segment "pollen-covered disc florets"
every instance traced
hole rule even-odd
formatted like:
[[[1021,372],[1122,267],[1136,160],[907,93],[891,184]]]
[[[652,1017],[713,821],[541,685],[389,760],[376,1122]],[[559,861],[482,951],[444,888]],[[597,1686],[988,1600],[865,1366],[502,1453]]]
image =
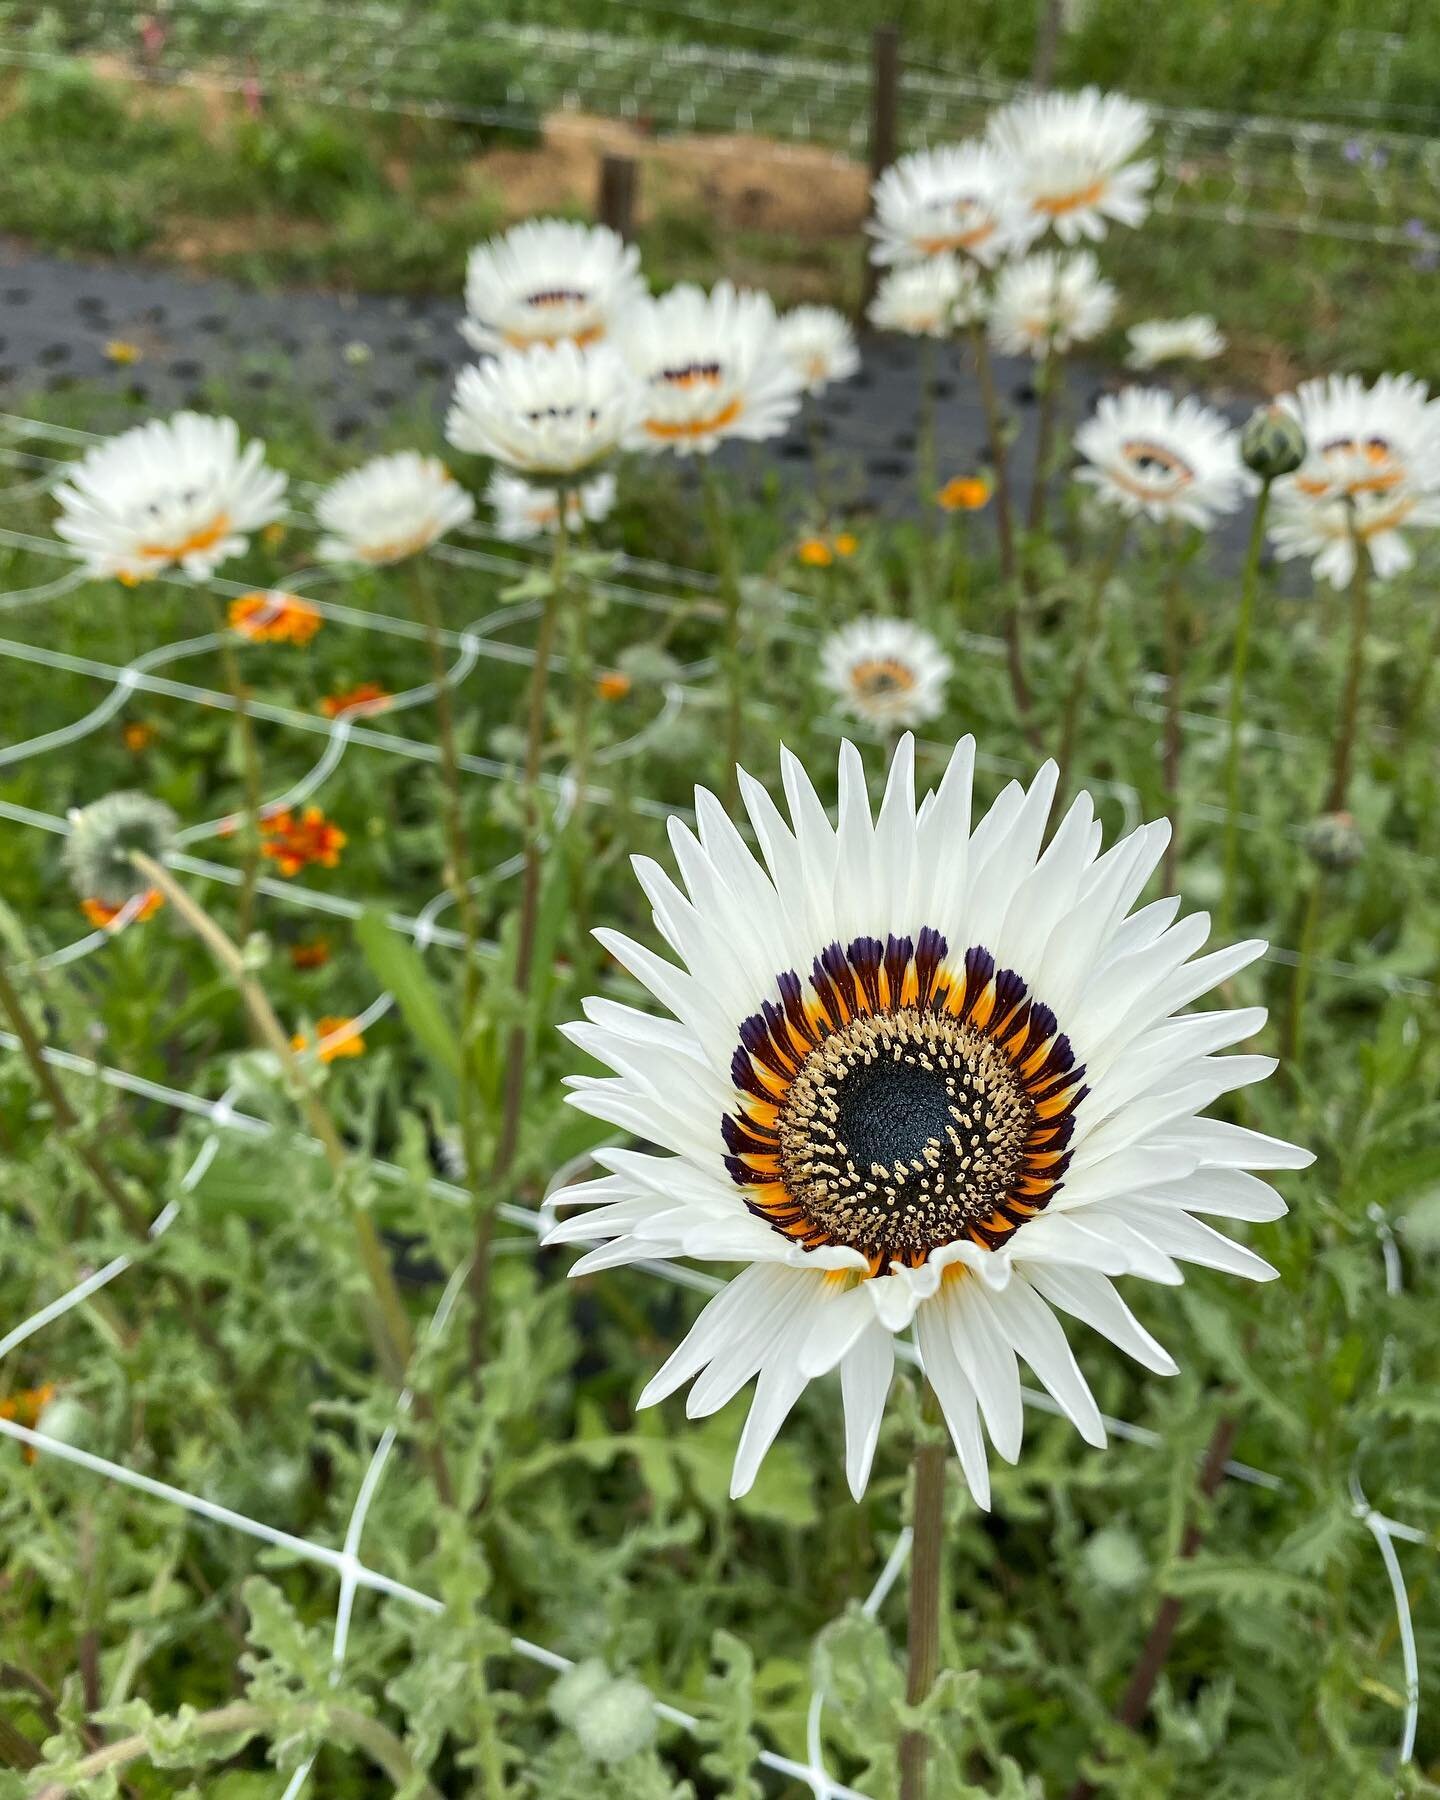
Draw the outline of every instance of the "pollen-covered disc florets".
[[[951,967],[945,937],[927,926],[916,939],[857,937],[846,948],[834,943],[815,960],[807,985],[792,971],[777,978],[778,997],[744,1022],[732,1067],[738,1105],[721,1120],[731,1178],[746,1188],[750,1210],[807,1249],[837,1243],[860,1252],[876,1271],[896,1258],[918,1267],[936,1249],[962,1239],[992,1249],[1045,1206],[1064,1174],[1071,1111],[1083,1094],[1082,1071],[1051,1010],[1030,998],[1023,979],[976,945]]]

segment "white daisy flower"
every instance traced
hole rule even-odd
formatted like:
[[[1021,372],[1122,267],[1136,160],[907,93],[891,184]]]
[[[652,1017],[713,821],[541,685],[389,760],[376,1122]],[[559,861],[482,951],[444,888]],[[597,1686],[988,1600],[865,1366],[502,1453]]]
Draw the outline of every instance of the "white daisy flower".
[[[1089,251],[1066,255],[1045,251],[1004,266],[997,277],[989,311],[991,337],[997,349],[1005,353],[1029,355],[1038,359],[1094,339],[1109,326],[1118,301],[1114,287],[1100,276],[1098,264]]]
[[[1138,227],[1149,210],[1148,193],[1156,177],[1156,163],[1136,156],[1151,131],[1147,108],[1123,95],[1105,93],[1092,85],[1074,94],[1048,93],[1018,99],[1001,108],[990,119],[986,139],[1002,157],[1017,197],[1042,230],[1052,227],[1063,243],[1105,237],[1109,221]]]
[[[1209,926],[1203,913],[1177,922],[1178,899],[1134,908],[1168,841],[1168,825],[1144,826],[1104,853],[1090,795],[1079,795],[1041,852],[1058,771],[1048,763],[1027,791],[1012,782],[978,824],[971,821],[972,739],[959,745],[938,788],[915,804],[911,739],[896,751],[878,816],[873,818],[860,754],[847,743],[840,754],[838,823],[832,823],[798,760],[782,755],[788,818],[748,774],[739,778],[762,862],[709,792],[697,793],[698,836],[672,818],[669,835],[685,890],[646,857],[635,868],[674,962],[614,931],[598,940],[661,1004],[662,1016],[595,999],[567,1035],[613,1074],[573,1078],[571,1099],[583,1111],[658,1147],[597,1151],[607,1175],[576,1193],[588,1211],[557,1226],[547,1241],[599,1241],[572,1272],[681,1256],[749,1266],[726,1284],[640,1398],[648,1406],[693,1378],[687,1412],[709,1415],[759,1375],[731,1486],[745,1493],[777,1431],[810,1379],[840,1368],[851,1490],[864,1490],[894,1365],[894,1335],[912,1327],[973,1495],[985,1506],[990,1489],[981,1421],[1004,1459],[1016,1460],[1024,1427],[1018,1358],[1024,1359],[1089,1443],[1104,1444],[1103,1422],[1054,1312],[1070,1312],[1159,1374],[1176,1368],[1111,1285],[1122,1274],[1177,1285],[1183,1261],[1263,1280],[1275,1270],[1194,1215],[1266,1222],[1285,1212],[1280,1196],[1246,1169],[1301,1168],[1309,1152],[1202,1112],[1219,1096],[1269,1075],[1271,1058],[1217,1055],[1261,1028],[1262,1009],[1182,1011],[1262,954],[1258,941],[1199,957]]]
[[[465,295],[467,315],[459,328],[474,348],[485,353],[570,341],[585,347],[608,336],[621,312],[644,297],[645,287],[639,272],[639,252],[609,228],[552,219],[529,220],[471,250],[468,261]]]
[[[192,579],[206,580],[221,563],[245,550],[250,532],[276,519],[282,511],[288,477],[265,464],[265,445],[256,439],[243,446],[235,420],[184,411],[131,429],[89,450],[54,491],[63,511],[55,531],[74,547],[92,575],[134,583],[177,565]]]
[[[1349,585],[1356,567],[1356,539],[1365,546],[1373,573],[1383,581],[1412,567],[1415,555],[1403,532],[1408,528],[1440,526],[1440,493],[1403,487],[1346,498],[1314,498],[1295,490],[1288,482],[1275,484],[1266,530],[1278,559],[1309,558],[1314,576],[1340,589]]]
[[[826,637],[821,650],[821,678],[849,714],[886,730],[916,725],[932,720],[943,710],[945,686],[953,666],[931,633],[904,620],[878,617],[862,619]]]
[[[835,308],[803,304],[780,316],[778,329],[781,347],[798,374],[806,393],[816,396],[832,383],[848,379],[860,369],[860,359],[855,334],[848,320]]]
[[[962,252],[989,266],[1000,256],[1024,247],[1044,227],[1017,198],[1004,160],[994,148],[977,140],[911,153],[888,167],[872,187],[874,217],[866,228],[874,238],[871,259],[881,265],[912,262],[948,252]]]
[[[1130,349],[1126,359],[1128,366],[1138,370],[1149,370],[1168,362],[1210,360],[1220,355],[1228,345],[1213,316],[1197,314],[1174,320],[1153,320],[1140,323],[1130,328],[1128,335]]]
[[[487,456],[521,474],[557,477],[583,471],[615,450],[636,426],[645,397],[626,363],[614,347],[603,343],[584,350],[568,342],[523,352],[510,350],[460,372],[445,427],[447,440],[459,449]]]
[[[1370,389],[1355,375],[1326,377],[1306,382],[1278,402],[1300,422],[1307,446],[1306,460],[1284,486],[1316,500],[1382,494],[1407,486],[1423,491],[1440,486],[1440,398],[1432,399],[1424,382],[1407,375],[1382,375]]]
[[[1310,557],[1316,577],[1345,586],[1354,574],[1356,538],[1365,544],[1375,573],[1385,579],[1411,566],[1414,557],[1403,530],[1440,524],[1440,399],[1432,399],[1425,384],[1410,375],[1382,376],[1370,389],[1352,374],[1307,381],[1279,402],[1298,419],[1305,437],[1307,452],[1299,470],[1275,483],[1269,535],[1279,558]]]
[[[721,282],[708,293],[692,284],[680,284],[661,297],[630,309],[616,337],[644,392],[641,414],[630,436],[629,447],[656,452],[670,450],[682,456],[711,453],[727,438],[763,440],[780,434],[799,408],[803,381],[785,349],[774,307],[767,295]]]
[[[537,485],[497,471],[490,480],[485,497],[494,512],[493,528],[496,536],[507,542],[524,542],[555,531],[559,518],[559,490]],[[614,507],[617,488],[614,476],[607,473],[567,490],[566,507],[567,525],[572,531],[585,522],[597,523],[607,519]]]
[[[393,564],[425,549],[448,532],[473,517],[474,502],[438,458],[409,450],[374,458],[336,480],[319,496],[315,515],[326,534],[318,543],[317,554],[324,561],[378,565]]]
[[[984,297],[975,265],[961,262],[954,254],[947,253],[891,269],[882,277],[866,314],[873,326],[911,336],[948,337],[958,328],[970,324],[983,315]]]
[[[1076,430],[1075,447],[1086,463],[1076,471],[1077,479],[1095,486],[1102,500],[1132,516],[1142,515],[1156,521],[1175,520],[1206,530],[1219,515],[1234,511],[1254,483],[1239,456],[1238,436],[1221,414],[1190,397],[1178,400],[1166,390],[1128,386],[1118,394],[1102,396],[1093,415]]]

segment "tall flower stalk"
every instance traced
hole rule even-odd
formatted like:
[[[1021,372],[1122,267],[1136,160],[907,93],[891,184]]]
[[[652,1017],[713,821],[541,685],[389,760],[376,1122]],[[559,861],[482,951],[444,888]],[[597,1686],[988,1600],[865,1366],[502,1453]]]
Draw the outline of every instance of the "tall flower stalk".
[[[1226,817],[1224,841],[1221,928],[1228,933],[1233,922],[1238,864],[1238,824],[1240,808],[1240,745],[1244,722],[1246,676],[1261,552],[1273,480],[1264,478],[1253,515],[1241,585],[1239,610],[1236,622],[1231,665],[1226,768]]]
[[[513,1171],[520,1141],[529,1043],[528,1001],[532,984],[544,857],[540,780],[546,729],[548,682],[558,619],[567,587],[569,487],[557,483],[558,508],[551,571],[544,592],[527,700],[525,750],[521,789],[523,860],[512,987],[515,1010],[506,1038],[500,1124],[487,1196],[478,1211],[470,1283],[472,1310],[470,1343],[472,1375],[477,1378],[484,1363],[496,1210],[503,1187]]]
[[[940,1404],[928,1382],[924,1383],[922,1422],[913,1457],[912,1492],[912,1542],[907,1637],[906,1703],[917,1708],[927,1699],[939,1674],[944,1556],[944,1510],[949,1448],[944,1436]],[[909,1730],[902,1737],[899,1748],[901,1800],[927,1800],[929,1747],[924,1731]]]
[[[1073,782],[1073,767],[1080,720],[1088,690],[1091,672],[1102,634],[1101,625],[1103,600],[1128,534],[1129,519],[1123,515],[1117,521],[1107,547],[1102,553],[1085,596],[1074,653],[1057,752],[1057,761],[1060,772],[1059,798],[1063,798]]]
[[[242,942],[251,934],[261,855],[260,821],[263,804],[262,772],[254,723],[232,633],[222,602],[214,595],[218,639],[223,672],[232,701],[240,751],[244,805],[239,841],[241,864],[241,881],[237,912],[237,934]]]
[[[1009,477],[1008,449],[988,342],[983,327],[977,322],[969,327],[995,485],[994,496],[998,552],[1005,601],[1003,606],[1007,669],[1015,713],[1028,738],[1034,734],[1031,722],[1032,701],[1025,668],[1021,598],[1016,580],[1017,566],[1015,548],[1013,508]]]
[[[723,615],[722,663],[725,682],[724,770],[723,785],[727,803],[733,805],[737,796],[737,769],[743,754],[744,710],[744,674],[742,647],[742,598],[733,532],[733,523],[722,482],[708,462],[702,479],[707,528],[716,562]]]
[[[1352,771],[1357,733],[1364,658],[1369,625],[1370,557],[1365,541],[1354,527],[1352,505],[1352,535],[1354,551],[1354,568],[1350,584],[1350,628],[1345,678],[1334,746],[1331,776],[1324,807],[1328,813],[1345,810]]]

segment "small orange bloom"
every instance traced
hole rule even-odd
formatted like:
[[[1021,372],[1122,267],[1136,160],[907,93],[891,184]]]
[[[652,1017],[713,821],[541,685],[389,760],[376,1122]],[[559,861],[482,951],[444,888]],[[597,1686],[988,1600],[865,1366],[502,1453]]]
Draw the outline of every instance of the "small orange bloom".
[[[344,713],[355,711],[373,712],[383,710],[391,697],[390,692],[376,682],[362,682],[351,689],[324,697],[320,703],[320,710],[326,717],[334,719]]]
[[[298,970],[311,970],[326,966],[331,956],[329,941],[323,936],[292,945],[289,953],[292,966]]]
[[[811,538],[802,541],[798,546],[796,554],[800,562],[810,567],[822,567],[830,565],[834,559],[834,554],[829,544],[819,538]]]
[[[105,346],[104,353],[107,359],[120,366],[130,366],[142,360],[144,353],[140,346],[128,340],[116,338],[108,341]]]
[[[296,596],[275,591],[257,591],[239,597],[231,603],[228,616],[231,629],[252,642],[306,645],[319,629],[323,621],[318,609]]]
[[[975,476],[957,476],[948,481],[936,494],[937,504],[946,511],[973,511],[982,509],[989,501],[993,492],[993,482],[987,475]]]
[[[144,721],[130,721],[123,726],[122,737],[125,747],[133,753],[140,754],[153,742],[156,734],[154,727]]]
[[[327,1063],[339,1057],[358,1057],[365,1054],[365,1042],[363,1036],[355,1027],[355,1020],[351,1017],[324,1016],[316,1021],[315,1053],[321,1061]],[[291,1047],[297,1053],[303,1053],[311,1049],[311,1040],[303,1033],[292,1036]]]
[[[47,1383],[38,1388],[21,1391],[0,1402],[0,1417],[33,1431],[37,1429],[43,1414],[57,1395],[58,1389],[54,1383]],[[34,1464],[38,1454],[33,1447],[26,1445],[23,1451],[24,1462]]]
[[[98,929],[108,929],[124,910],[124,906],[112,906],[96,898],[86,898],[81,903],[81,908],[86,918],[92,926]],[[164,896],[159,890],[151,889],[146,892],[142,905],[131,916],[128,922],[133,923],[143,922],[153,916],[164,902]]]
[[[275,548],[284,542],[288,529],[283,521],[272,521],[263,528],[261,535],[263,543],[270,548]]]
[[[633,683],[629,675],[621,671],[606,671],[601,674],[596,682],[596,692],[601,699],[608,701],[616,701],[626,698],[631,691]]]
[[[836,554],[844,558],[853,557],[859,546],[859,540],[854,534],[847,532],[836,535],[833,545]]]
[[[338,865],[340,851],[347,841],[345,832],[328,821],[319,807],[307,807],[299,815],[287,808],[261,819],[262,855],[276,862],[282,875],[289,879],[312,862],[331,869]]]

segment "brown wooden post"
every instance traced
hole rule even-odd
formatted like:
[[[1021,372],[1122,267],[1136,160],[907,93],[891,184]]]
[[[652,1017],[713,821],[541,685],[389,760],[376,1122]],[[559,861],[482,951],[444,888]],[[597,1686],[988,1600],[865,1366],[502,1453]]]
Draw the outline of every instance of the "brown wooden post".
[[[598,222],[608,226],[629,242],[634,236],[638,166],[634,159],[621,155],[607,153],[602,157],[597,203]]]
[[[900,35],[897,25],[880,25],[872,31],[872,76],[869,139],[869,172],[872,183],[894,162],[898,148],[900,53]],[[862,277],[860,310],[862,317],[875,291],[877,273],[869,258],[869,244],[867,238],[865,253],[866,258]]]

